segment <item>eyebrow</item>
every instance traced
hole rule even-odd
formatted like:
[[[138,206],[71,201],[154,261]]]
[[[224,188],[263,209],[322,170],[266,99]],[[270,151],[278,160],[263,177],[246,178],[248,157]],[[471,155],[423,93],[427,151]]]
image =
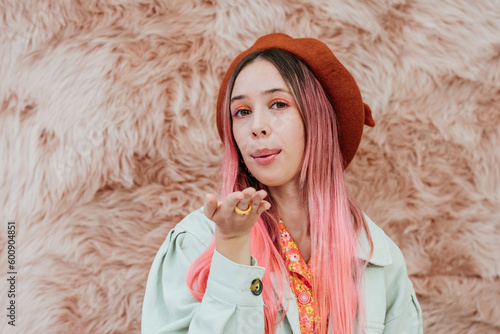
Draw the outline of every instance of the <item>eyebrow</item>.
[[[278,92],[283,92],[288,94],[291,95],[291,94],[288,90],[281,88],[274,88],[262,92],[262,95],[269,95]],[[230,101],[230,104],[237,100],[240,100],[246,97],[246,95],[240,95],[236,96],[233,96]]]

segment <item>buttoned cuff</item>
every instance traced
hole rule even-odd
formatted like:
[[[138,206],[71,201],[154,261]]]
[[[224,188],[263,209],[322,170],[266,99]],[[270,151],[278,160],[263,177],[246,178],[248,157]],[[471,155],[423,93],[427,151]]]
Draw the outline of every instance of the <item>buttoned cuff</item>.
[[[251,266],[238,264],[228,259],[215,250],[213,255],[208,279],[206,292],[217,298],[221,299],[229,303],[242,306],[254,306],[263,305],[263,300],[261,295],[254,295],[251,290],[252,282],[256,279],[262,280],[265,271],[264,267],[257,266],[257,261],[252,257]],[[263,286],[263,289],[272,288]]]

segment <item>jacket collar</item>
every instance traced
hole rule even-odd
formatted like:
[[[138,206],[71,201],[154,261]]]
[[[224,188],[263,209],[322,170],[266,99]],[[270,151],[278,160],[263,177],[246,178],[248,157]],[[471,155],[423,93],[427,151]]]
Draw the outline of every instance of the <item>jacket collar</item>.
[[[392,258],[388,242],[388,238],[384,232],[364,213],[364,217],[367,223],[371,236],[373,243],[373,253],[370,259],[370,252],[370,246],[365,230],[362,231],[358,239],[358,257],[368,262],[373,265],[380,266],[384,266],[392,264]]]

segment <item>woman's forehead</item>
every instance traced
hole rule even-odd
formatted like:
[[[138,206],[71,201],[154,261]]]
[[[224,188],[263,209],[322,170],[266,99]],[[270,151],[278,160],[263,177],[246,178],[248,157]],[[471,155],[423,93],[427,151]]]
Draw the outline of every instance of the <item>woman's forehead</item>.
[[[289,92],[288,86],[275,65],[270,61],[263,59],[258,59],[245,66],[236,77],[231,96],[232,99],[235,96],[243,95],[247,92],[253,91],[251,92],[259,91],[263,93],[268,93],[272,91],[282,91]]]

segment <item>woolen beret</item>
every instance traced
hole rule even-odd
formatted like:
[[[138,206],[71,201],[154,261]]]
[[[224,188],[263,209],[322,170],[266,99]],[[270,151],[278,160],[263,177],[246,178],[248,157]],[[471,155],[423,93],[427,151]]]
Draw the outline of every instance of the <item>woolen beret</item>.
[[[321,84],[328,95],[336,112],[338,127],[340,148],[344,159],[344,167],[348,166],[355,154],[361,140],[364,124],[372,127],[376,124],[372,118],[370,107],[363,102],[359,88],[353,77],[349,72],[340,62],[326,44],[316,39],[310,38],[294,38],[282,33],[273,33],[261,37],[248,49],[237,56],[231,64],[224,77],[219,91],[217,103],[217,127],[221,138],[223,141],[223,117],[227,117],[222,109],[228,83],[235,68],[245,56],[255,51],[273,48],[284,50],[293,54],[303,61],[313,73]]]

